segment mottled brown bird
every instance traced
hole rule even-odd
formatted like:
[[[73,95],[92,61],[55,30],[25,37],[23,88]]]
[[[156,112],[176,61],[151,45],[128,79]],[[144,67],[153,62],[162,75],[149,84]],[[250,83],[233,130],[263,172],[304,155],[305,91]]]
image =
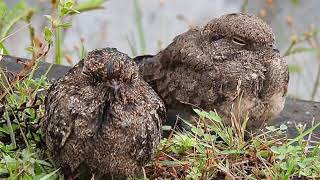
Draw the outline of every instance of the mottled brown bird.
[[[85,60],[81,61],[74,67],[63,77],[53,84],[49,89],[46,100],[45,116],[42,129],[47,147],[48,151],[56,165],[62,168],[65,174],[71,174],[77,171],[80,167],[84,167],[92,173],[103,175],[107,175],[116,179],[132,175],[140,171],[142,166],[146,164],[152,157],[154,151],[160,140],[162,123],[165,119],[166,114],[164,104],[160,98],[148,84],[140,77],[138,67],[128,56],[114,49],[108,48],[97,50],[89,53]]]
[[[140,70],[144,78],[156,91],[163,98],[168,109],[168,116],[179,114],[184,116],[192,111],[191,107],[199,107],[205,110],[215,110],[223,117],[225,121],[230,123],[231,116],[241,120],[248,114],[249,119],[248,127],[259,127],[265,122],[277,116],[283,108],[289,80],[288,67],[286,63],[279,55],[279,51],[275,46],[275,37],[271,29],[264,21],[253,15],[238,13],[235,13],[222,16],[211,21],[203,27],[198,27],[191,29],[175,38],[169,46],[154,56],[140,57],[135,58],[135,61],[139,63]]]

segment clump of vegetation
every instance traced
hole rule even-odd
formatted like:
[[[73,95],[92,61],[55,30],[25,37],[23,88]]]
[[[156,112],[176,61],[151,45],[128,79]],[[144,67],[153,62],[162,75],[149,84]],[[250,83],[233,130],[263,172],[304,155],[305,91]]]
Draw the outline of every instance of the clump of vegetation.
[[[42,150],[44,146],[41,140],[41,135],[39,131],[41,118],[43,117],[44,109],[43,105],[45,96],[44,90],[48,88],[49,84],[44,76],[36,80],[32,79],[32,71],[29,76],[22,80],[18,81],[13,87],[6,81],[6,77],[3,71],[0,71],[1,76],[0,87],[3,88],[6,95],[2,101],[5,104],[0,104],[0,155],[1,158],[0,163],[0,178],[19,179],[32,179],[34,178],[38,179],[42,178],[46,179],[50,177],[56,177],[55,174],[58,170],[50,162]]]
[[[175,178],[184,179],[289,179],[298,177],[301,178],[320,178],[320,148],[319,144],[312,143],[310,139],[304,141],[305,137],[311,136],[313,130],[319,127],[320,123],[313,126],[306,131],[301,125],[297,126],[298,136],[293,139],[288,139],[286,135],[287,126],[283,125],[276,127],[271,126],[262,131],[252,134],[246,134],[243,127],[237,120],[233,120],[233,127],[226,126],[215,112],[209,112],[194,110],[199,116],[198,121],[196,126],[183,120],[190,127],[191,131],[174,131],[168,138],[163,139],[154,160],[150,165],[146,167],[146,177],[153,179],[158,177],[162,177],[171,179]]]

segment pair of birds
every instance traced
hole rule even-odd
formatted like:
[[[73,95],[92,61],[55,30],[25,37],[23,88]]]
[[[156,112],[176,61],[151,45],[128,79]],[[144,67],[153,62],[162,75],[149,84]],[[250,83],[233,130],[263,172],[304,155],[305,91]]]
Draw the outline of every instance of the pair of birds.
[[[280,58],[279,52],[275,47],[275,37],[270,27],[260,19],[253,15],[238,13],[224,15],[211,21],[203,27],[194,28],[176,37],[169,46],[154,56],[144,56],[133,59],[115,49],[108,48],[92,51],[63,77],[53,84],[49,89],[46,101],[46,114],[42,129],[47,147],[53,160],[65,173],[69,174],[76,171],[79,167],[84,166],[92,172],[110,175],[115,178],[122,178],[137,173],[151,158],[160,140],[161,134],[161,128],[166,118],[181,113],[187,116],[192,115],[192,105],[207,110],[215,110],[228,122],[232,114],[241,117],[248,115],[249,119],[248,127],[259,127],[264,122],[278,115],[283,108],[289,80],[288,67],[284,60]],[[240,108],[232,107],[240,103]]]

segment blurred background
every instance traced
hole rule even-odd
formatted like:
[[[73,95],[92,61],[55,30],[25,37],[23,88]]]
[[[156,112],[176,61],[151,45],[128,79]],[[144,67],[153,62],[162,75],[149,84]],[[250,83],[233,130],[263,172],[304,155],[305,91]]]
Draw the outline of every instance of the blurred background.
[[[211,19],[218,17],[226,13],[237,12],[246,12],[253,13],[264,19],[267,23],[271,25],[276,35],[277,44],[283,56],[290,66],[290,75],[289,96],[297,97],[303,99],[320,101],[319,89],[320,69],[320,45],[318,32],[320,25],[319,0],[310,0],[306,1],[298,0],[262,0],[258,1],[248,0],[133,0],[110,0],[102,3],[91,11],[87,11],[63,18],[67,22],[71,22],[72,26],[61,30],[62,64],[73,65],[80,59],[82,50],[89,51],[98,48],[107,47],[115,47],[131,56],[156,53],[168,45],[175,36],[195,26],[202,26]],[[56,3],[55,0],[24,0],[24,6],[33,10],[33,14],[29,21],[19,21],[12,28],[13,35],[5,39],[4,44],[10,55],[31,58],[31,53],[25,50],[30,45],[30,29],[25,26],[30,24],[34,30],[34,38],[43,39],[43,29],[50,24],[44,15],[54,15],[52,4]],[[8,8],[15,8],[18,2],[22,4],[22,0],[0,0],[7,4]],[[54,44],[45,60],[53,63],[55,57]],[[102,0],[92,0],[91,3],[100,3]],[[80,3],[86,0],[74,2]]]

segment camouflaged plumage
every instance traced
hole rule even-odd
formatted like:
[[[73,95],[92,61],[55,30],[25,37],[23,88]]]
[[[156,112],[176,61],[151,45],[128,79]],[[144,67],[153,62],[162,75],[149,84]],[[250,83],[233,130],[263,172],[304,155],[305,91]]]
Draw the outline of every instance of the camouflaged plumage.
[[[215,110],[223,117],[224,121],[229,122],[231,118],[235,118],[241,121],[248,115],[249,118],[248,127],[253,128],[259,127],[265,122],[277,116],[283,108],[289,80],[288,67],[285,61],[281,58],[278,50],[275,46],[275,37],[270,27],[264,22],[254,15],[237,13],[222,16],[211,21],[203,27],[198,27],[191,29],[175,38],[169,46],[154,56],[140,57],[134,59],[139,65],[142,76],[155,90],[166,103],[168,110],[168,116],[172,118],[178,114],[189,120],[192,113],[192,107],[197,107],[208,111]]]
[[[53,84],[48,91],[46,99],[46,112],[42,130],[49,153],[56,164],[66,174],[71,174],[77,171],[80,166],[86,167],[90,172],[102,175],[105,174],[115,178],[122,178],[137,173],[152,157],[154,151],[160,140],[162,124],[166,117],[166,113],[164,105],[162,101],[154,91],[140,76],[136,64],[126,55],[117,51],[116,49],[107,48],[98,50],[89,53],[86,59],[81,61],[64,76]]]

